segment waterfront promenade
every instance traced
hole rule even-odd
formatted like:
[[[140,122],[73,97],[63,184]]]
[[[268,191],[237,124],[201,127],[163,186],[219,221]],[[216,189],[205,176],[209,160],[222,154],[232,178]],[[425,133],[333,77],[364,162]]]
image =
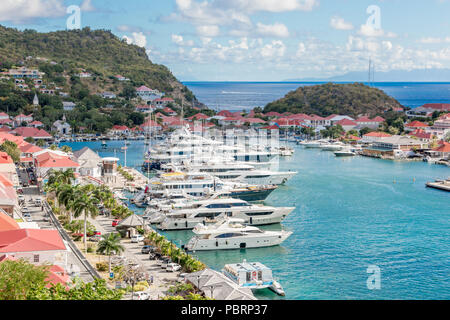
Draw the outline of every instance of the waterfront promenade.
[[[127,259],[132,261],[141,266],[148,272],[150,276],[153,276],[153,283],[147,292],[152,300],[156,300],[167,295],[167,291],[169,287],[177,283],[177,279],[180,273],[179,272],[173,273],[167,272],[157,265],[157,261],[149,260],[149,255],[140,253],[144,243],[137,244],[132,242],[128,239],[121,240],[121,243],[125,250],[122,255]],[[94,225],[98,231],[100,231],[103,235],[117,232],[113,226],[112,228],[112,219],[102,216],[100,216],[95,219],[89,219],[88,221]]]

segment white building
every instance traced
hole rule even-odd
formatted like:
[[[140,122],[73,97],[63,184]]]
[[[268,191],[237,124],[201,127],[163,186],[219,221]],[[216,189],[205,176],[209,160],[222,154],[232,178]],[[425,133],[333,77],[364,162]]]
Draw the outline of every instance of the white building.
[[[87,147],[73,153],[73,160],[80,165],[79,170],[80,175],[84,176],[88,176],[96,178],[100,178],[102,175],[102,158],[96,153]]]
[[[70,135],[72,130],[70,124],[67,123],[65,115],[64,115],[62,120],[59,120],[54,123],[52,127],[52,131],[54,131],[61,135]]]

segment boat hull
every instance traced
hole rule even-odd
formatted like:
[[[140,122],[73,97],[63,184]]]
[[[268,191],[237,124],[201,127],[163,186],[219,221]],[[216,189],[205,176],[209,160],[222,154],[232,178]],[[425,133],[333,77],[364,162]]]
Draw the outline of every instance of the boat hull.
[[[239,237],[224,239],[205,239],[195,238],[191,239],[186,247],[187,251],[205,251],[224,250],[228,250],[260,248],[268,247],[277,246],[284,242],[293,232],[271,232],[267,231],[265,235],[261,235],[257,237]]]

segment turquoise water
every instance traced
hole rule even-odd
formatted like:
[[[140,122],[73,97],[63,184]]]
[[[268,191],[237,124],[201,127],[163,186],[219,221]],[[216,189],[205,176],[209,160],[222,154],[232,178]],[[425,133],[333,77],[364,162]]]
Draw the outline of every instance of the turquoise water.
[[[280,170],[296,170],[300,173],[269,197],[265,204],[277,206],[294,206],[298,208],[283,222],[283,228],[291,230],[293,234],[282,246],[242,251],[224,251],[196,253],[197,257],[218,271],[227,263],[238,263],[244,259],[261,262],[272,268],[275,276],[279,279],[287,294],[286,299],[450,299],[450,193],[424,188],[427,181],[450,176],[450,168],[419,162],[398,162],[360,157],[337,159],[332,153],[296,146],[295,156],[281,160]],[[102,152],[100,142],[84,142],[80,143],[65,143],[75,150],[88,146],[103,156],[112,156],[117,149],[116,156],[124,160],[124,154],[118,151],[124,142],[108,142],[109,149]],[[369,275],[365,272],[370,264],[381,267],[381,290],[367,290],[366,282]],[[126,158],[129,166],[141,164],[145,147],[142,141],[131,143]],[[167,236],[177,244],[184,243],[192,236],[192,232],[168,232]],[[274,293],[266,292],[256,295],[263,299],[280,299]],[[280,224],[267,229],[281,229]]]

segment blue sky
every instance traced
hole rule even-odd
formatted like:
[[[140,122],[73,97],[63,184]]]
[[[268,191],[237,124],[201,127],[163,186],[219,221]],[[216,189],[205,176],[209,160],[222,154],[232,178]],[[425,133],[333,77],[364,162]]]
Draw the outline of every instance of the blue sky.
[[[425,69],[430,68],[450,68],[450,0],[206,0],[132,0],[122,1],[88,0],[1,0],[0,13],[0,24],[21,29],[29,28],[44,32],[66,29],[67,7],[78,4],[81,8],[81,27],[89,26],[94,29],[108,29],[129,42],[145,47],[151,60],[168,66],[180,80],[210,80],[275,81],[293,78],[316,77],[325,77],[343,74],[347,72],[367,70],[369,57],[373,60],[378,71]],[[369,6],[376,8],[368,13]]]

